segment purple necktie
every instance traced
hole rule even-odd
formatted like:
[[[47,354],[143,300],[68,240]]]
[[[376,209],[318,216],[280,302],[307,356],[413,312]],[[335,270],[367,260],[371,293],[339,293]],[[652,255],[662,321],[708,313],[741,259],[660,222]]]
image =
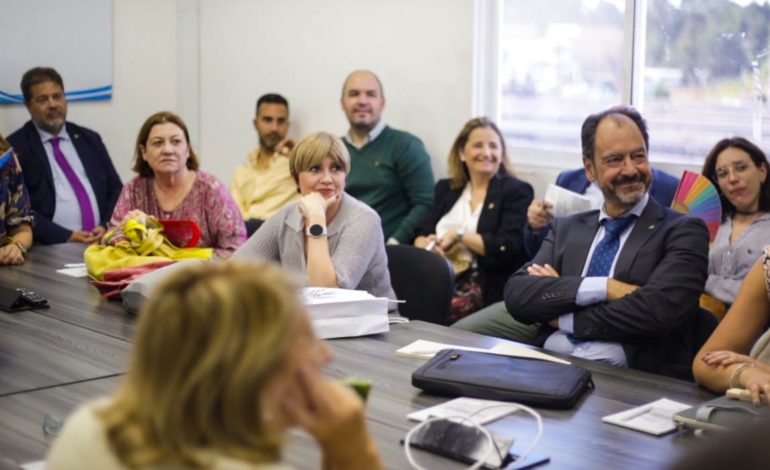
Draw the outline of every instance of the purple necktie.
[[[94,217],[93,210],[90,199],[84,186],[66,159],[59,146],[60,137],[54,137],[50,139],[52,145],[54,156],[59,166],[62,170],[75,193],[80,207],[82,220],[82,230],[89,231],[94,228]]]

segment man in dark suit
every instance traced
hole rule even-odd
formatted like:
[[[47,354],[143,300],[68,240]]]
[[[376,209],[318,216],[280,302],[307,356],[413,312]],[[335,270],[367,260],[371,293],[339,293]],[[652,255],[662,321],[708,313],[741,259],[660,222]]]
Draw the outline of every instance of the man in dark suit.
[[[524,229],[524,247],[530,259],[539,250],[540,246],[550,230],[553,217],[548,211],[550,204],[542,199],[534,199],[528,208],[527,218],[528,222]],[[562,171],[558,176],[555,185],[588,197],[592,200],[592,207],[599,207],[604,198],[596,185],[592,184],[588,179],[584,168]],[[664,207],[669,207],[675,195],[679,182],[677,178],[661,170],[651,168],[653,178],[649,191],[650,196]],[[597,201],[594,206],[593,201]]]
[[[122,187],[121,181],[99,135],[90,130],[66,121],[67,105],[61,76],[52,68],[37,67],[25,72],[21,84],[25,104],[32,118],[24,126],[9,136],[8,140],[17,153],[22,169],[25,183],[29,191],[35,219],[33,233],[36,242],[47,243],[79,242],[88,244],[98,241],[102,236]]]
[[[539,323],[538,343],[550,350],[681,378],[691,377],[690,368],[695,348],[693,336],[699,296],[707,276],[708,232],[702,220],[683,216],[657,203],[648,192],[653,177],[647,157],[648,137],[645,123],[637,111],[628,107],[616,107],[586,118],[582,129],[583,161],[588,180],[596,182],[604,197],[604,203],[600,211],[591,211],[555,220],[551,231],[532,261],[515,273],[505,287],[505,306],[516,320],[526,324]]]

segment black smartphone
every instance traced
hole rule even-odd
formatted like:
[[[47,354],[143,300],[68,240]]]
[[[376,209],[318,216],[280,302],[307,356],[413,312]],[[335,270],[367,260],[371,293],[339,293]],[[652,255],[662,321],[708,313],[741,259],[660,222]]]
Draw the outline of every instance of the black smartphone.
[[[474,426],[446,419],[431,422],[420,429],[412,438],[410,442],[412,446],[467,463],[474,463],[488,455],[484,461],[484,468],[498,469],[505,462],[510,448],[513,443],[513,438],[492,434],[494,449],[488,454],[489,444],[487,436]]]
[[[48,300],[32,291],[20,288],[11,288],[0,285],[0,310],[12,313],[25,310],[45,308],[49,308]]]
[[[37,308],[43,308],[48,307],[48,303],[47,299],[32,291],[27,289],[17,289],[18,292],[20,292],[20,301],[28,304]]]

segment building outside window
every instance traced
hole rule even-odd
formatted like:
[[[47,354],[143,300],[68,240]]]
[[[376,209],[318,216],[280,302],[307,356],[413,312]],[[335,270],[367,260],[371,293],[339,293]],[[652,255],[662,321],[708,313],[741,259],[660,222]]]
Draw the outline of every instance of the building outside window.
[[[500,90],[498,108],[500,124],[510,146],[573,154],[580,149],[579,132],[582,121],[589,114],[618,103],[630,103],[639,109],[647,119],[651,137],[650,157],[654,161],[700,165],[710,147],[723,137],[739,135],[752,139],[766,150],[770,150],[770,110],[768,100],[770,85],[770,5],[764,0],[552,0],[535,2],[528,0],[502,0],[498,70]]]

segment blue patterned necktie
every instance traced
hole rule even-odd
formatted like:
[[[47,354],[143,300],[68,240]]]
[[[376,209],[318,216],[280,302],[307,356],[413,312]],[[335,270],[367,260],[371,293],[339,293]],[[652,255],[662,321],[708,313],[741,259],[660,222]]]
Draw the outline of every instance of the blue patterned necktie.
[[[586,276],[608,276],[619,247],[620,241],[620,234],[633,222],[636,217],[633,213],[622,217],[604,219],[603,223],[605,229],[604,236],[594,249],[589,265]],[[574,345],[580,344],[585,341],[576,339],[572,334],[566,334],[567,339]]]
[[[596,245],[589,264],[586,276],[609,276],[611,268],[619,247],[620,241],[620,235],[633,221],[637,215],[630,214],[622,217],[614,218],[608,218],[603,221],[605,230],[603,239]]]

